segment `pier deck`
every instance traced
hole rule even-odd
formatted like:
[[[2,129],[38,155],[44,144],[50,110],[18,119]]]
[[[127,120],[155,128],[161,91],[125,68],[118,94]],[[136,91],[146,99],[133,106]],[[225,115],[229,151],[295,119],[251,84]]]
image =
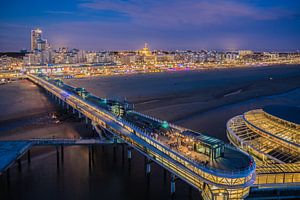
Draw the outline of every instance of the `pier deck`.
[[[91,139],[45,139],[41,138],[41,139],[16,140],[12,140],[0,141],[0,175],[4,172],[11,166],[23,155],[34,146],[58,146],[87,145],[101,145],[108,144],[121,143],[118,141],[109,140]]]

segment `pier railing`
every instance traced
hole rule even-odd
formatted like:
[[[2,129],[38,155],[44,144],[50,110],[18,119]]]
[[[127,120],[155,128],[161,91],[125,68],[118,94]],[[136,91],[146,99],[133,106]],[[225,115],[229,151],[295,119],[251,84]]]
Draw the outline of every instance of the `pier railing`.
[[[89,139],[77,139],[51,138],[32,138],[34,139],[18,140],[11,140],[13,141],[8,140],[3,142],[27,142],[35,146],[41,146],[46,145],[44,146],[51,145],[87,145],[106,144],[111,144],[118,143],[118,141],[112,140]]]
[[[119,119],[123,124],[138,132],[145,137],[150,140],[154,143],[160,146],[166,150],[172,153],[181,159],[188,162],[193,164],[195,166],[206,172],[212,173],[216,175],[224,176],[240,174],[241,175],[249,174],[251,172],[255,170],[256,166],[253,158],[251,156],[251,162],[254,164],[246,168],[240,169],[231,170],[219,169],[206,165],[196,162],[192,159],[185,156],[176,151],[175,151],[165,144],[158,141],[149,136],[144,130],[138,127],[132,123],[122,118],[123,119]],[[231,145],[226,144],[225,146],[232,149],[237,150],[242,153],[245,154],[245,153],[236,148]]]
[[[179,158],[199,168],[205,172],[211,173],[217,175],[224,176],[222,177],[227,177],[231,175],[240,175],[241,177],[249,174],[255,170],[255,163],[251,157],[251,161],[253,164],[246,168],[229,170],[231,169],[218,169],[214,167],[208,165],[200,164],[202,163],[197,163],[192,159],[185,156],[176,151],[175,151],[165,144],[153,139],[152,137],[148,136],[148,134],[142,129],[138,127],[132,123],[127,121],[123,118],[118,117],[114,115],[108,111],[102,108],[101,108],[93,103],[87,101],[76,94],[75,94],[68,96],[74,98],[79,98],[79,102],[81,102],[85,104],[97,113],[100,114],[102,113],[107,116],[112,120],[125,128],[123,124],[138,132],[139,133],[144,137],[145,137],[166,150],[175,155]],[[135,111],[130,111],[136,114],[140,115],[158,122],[163,123],[164,122],[160,120]],[[173,124],[169,125],[174,128],[182,131],[187,130],[183,128]],[[233,149],[235,148],[230,145],[226,145],[227,148],[231,148]],[[52,85],[52,84],[45,80],[42,80],[48,84]],[[239,152],[241,152],[240,149]]]

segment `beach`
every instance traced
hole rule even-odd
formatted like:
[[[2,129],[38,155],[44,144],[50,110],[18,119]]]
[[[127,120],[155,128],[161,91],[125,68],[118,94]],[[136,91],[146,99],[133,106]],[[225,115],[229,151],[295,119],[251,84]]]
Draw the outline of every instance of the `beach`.
[[[248,68],[220,69],[196,71],[174,72],[151,74],[128,75],[82,79],[66,79],[65,82],[79,87],[83,87],[92,93],[101,97],[109,98],[126,99],[134,104],[137,111],[180,125],[184,127],[208,134],[221,139],[226,140],[226,122],[232,117],[236,115],[241,114],[249,109],[260,108],[265,105],[274,104],[283,104],[300,105],[300,97],[297,89],[300,88],[300,65],[284,65],[282,66],[275,66]],[[268,96],[284,94],[288,92],[288,96],[279,97],[268,100]]]
[[[0,117],[0,139],[12,140],[15,139],[44,138],[80,137],[79,133],[85,136],[84,131],[78,131],[82,125],[84,128],[84,123],[79,120],[74,116],[72,114],[68,113],[60,107],[40,88],[38,86],[27,80],[20,80],[1,86],[0,91],[1,91],[0,106],[1,110]]]
[[[21,80],[0,86],[1,95],[0,102],[0,106],[1,110],[0,115],[0,140],[23,140],[37,138],[69,138],[92,137],[93,136],[91,129],[86,129],[84,122],[78,119],[70,113],[67,113],[56,104],[54,102],[41,88],[27,80]],[[43,147],[39,148],[33,148],[31,153],[33,158],[49,156],[55,152],[55,148],[51,147]]]

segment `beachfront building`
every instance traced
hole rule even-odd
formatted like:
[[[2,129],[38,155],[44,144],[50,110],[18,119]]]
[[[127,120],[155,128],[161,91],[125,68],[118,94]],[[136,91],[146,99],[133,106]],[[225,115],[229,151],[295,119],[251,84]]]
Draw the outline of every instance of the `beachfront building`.
[[[141,56],[142,56],[142,61],[145,63],[154,63],[155,59],[155,54],[154,56],[148,47],[148,45],[149,44],[145,43],[144,48],[141,49],[137,51],[137,54]]]

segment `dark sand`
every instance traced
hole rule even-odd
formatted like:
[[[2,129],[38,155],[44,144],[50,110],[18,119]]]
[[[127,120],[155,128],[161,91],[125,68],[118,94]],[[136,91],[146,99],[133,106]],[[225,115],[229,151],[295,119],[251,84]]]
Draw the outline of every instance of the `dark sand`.
[[[49,102],[47,98],[36,85],[31,83],[25,80],[18,81],[3,85],[0,86],[0,106],[1,110],[0,115],[0,122],[4,122],[11,119],[16,119],[31,116],[35,116],[39,115],[41,116],[46,113],[48,113],[55,110],[54,105]]]
[[[34,84],[26,80],[23,80],[0,86],[0,140],[13,140],[39,138],[67,138],[92,137],[92,131],[85,128],[84,122],[77,119],[72,114],[68,114],[54,103],[44,92],[43,90]],[[55,148],[51,147],[45,147],[41,148],[35,148],[32,152],[32,157],[49,155],[55,152]],[[55,119],[52,119],[52,114],[55,114],[59,118]]]
[[[34,84],[26,80],[23,80],[0,86],[0,106],[1,110],[0,115],[0,139],[20,139],[44,137],[48,138],[66,137],[80,137],[79,133],[85,135],[85,131],[79,131],[83,125],[80,121],[70,114],[68,114],[54,103],[44,92],[43,90]],[[52,119],[52,114],[56,115],[59,119]]]
[[[281,66],[249,68],[223,69],[203,71],[175,72],[155,74],[147,74],[120,76],[89,78],[91,79],[80,79],[66,80],[66,82],[83,88],[101,97],[126,98],[135,104],[135,109],[158,118],[170,121],[182,126],[212,135],[219,138],[226,140],[225,127],[228,120],[235,115],[240,114],[248,109],[259,108],[265,105],[274,104],[287,104],[300,105],[300,95],[297,88],[300,88],[300,66]],[[270,95],[283,94],[289,92],[286,96],[281,96],[269,98]]]

